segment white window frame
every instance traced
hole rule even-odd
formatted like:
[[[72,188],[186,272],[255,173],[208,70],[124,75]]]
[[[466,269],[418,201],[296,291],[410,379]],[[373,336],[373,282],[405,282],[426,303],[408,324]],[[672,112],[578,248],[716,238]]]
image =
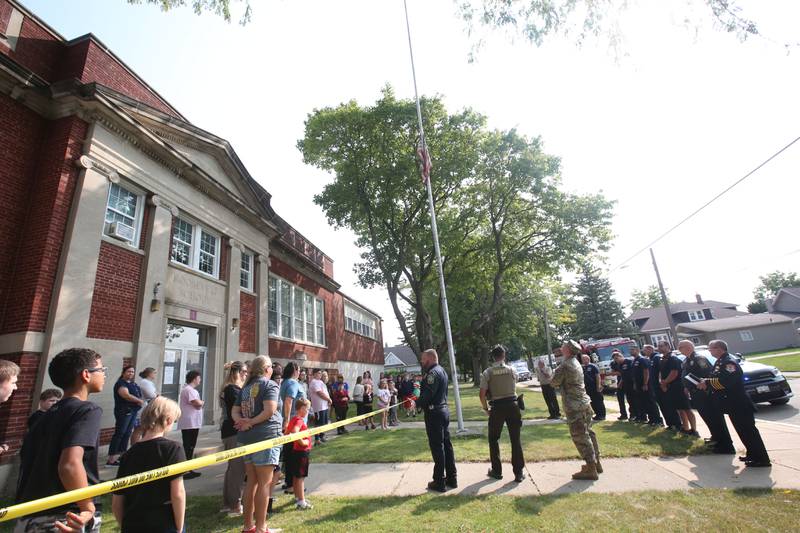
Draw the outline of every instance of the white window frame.
[[[269,313],[275,313],[277,318],[275,330],[269,332],[270,337],[277,338],[310,345],[325,347],[325,325],[324,302],[321,298],[278,276],[270,274],[268,284],[275,289],[274,298],[275,303],[274,310],[270,304]],[[288,313],[285,312],[283,299],[284,291],[289,292],[288,307]],[[291,331],[285,333],[283,318],[288,318]],[[318,310],[321,306],[322,312],[320,325]],[[311,302],[310,310],[311,318],[307,316],[309,309],[307,303]],[[301,312],[301,316],[296,316],[297,309]],[[309,340],[309,331],[310,330],[311,340]]]
[[[130,246],[138,249],[140,241],[146,195],[140,190],[125,183],[110,183],[108,189],[104,213],[104,221],[102,234],[119,242],[126,243]],[[110,224],[106,219],[109,209],[125,217],[134,219],[134,236],[132,241],[124,240],[119,240],[115,237],[111,237],[109,232]],[[112,189],[115,186],[135,196],[137,200],[134,218],[117,211],[109,206]]]
[[[688,315],[690,322],[702,321],[706,320],[703,310],[698,310],[700,311],[688,311]]]
[[[754,337],[751,330],[740,330],[739,333],[740,337],[743,342],[749,342],[754,341]]]
[[[240,266],[240,287],[249,291],[253,292],[254,265],[255,261],[255,255],[246,251],[241,253]],[[244,264],[245,258],[248,258],[248,268],[245,270]],[[243,284],[243,276],[247,275],[247,282]]]
[[[344,310],[344,318],[345,330],[355,334],[360,335],[377,341],[378,323],[379,320],[377,316],[363,308],[349,301],[345,301]],[[351,316],[348,316],[348,307],[351,312]]]
[[[173,242],[177,235],[173,233],[170,245],[170,262],[190,269],[202,275],[208,276],[215,279],[219,279],[219,270],[221,251],[221,238],[220,234],[197,222],[191,218],[186,216],[176,216],[175,224],[182,221],[192,226],[192,243],[181,242],[189,245],[190,249],[189,265],[176,260],[173,256]],[[213,269],[213,273],[209,273],[205,272],[200,269],[200,262],[202,235],[204,233],[215,238],[215,249]]]
[[[662,334],[651,334],[650,336],[651,342],[653,346],[657,347],[658,343],[662,341],[665,341],[670,342],[669,334],[665,333],[660,333]]]

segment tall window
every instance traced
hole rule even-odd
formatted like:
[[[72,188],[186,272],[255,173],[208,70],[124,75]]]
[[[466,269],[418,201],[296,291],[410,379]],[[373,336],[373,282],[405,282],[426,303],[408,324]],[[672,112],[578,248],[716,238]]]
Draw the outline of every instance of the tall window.
[[[278,335],[287,338],[292,338],[292,287],[288,282],[282,281],[280,283],[280,302],[281,326]]]
[[[240,286],[248,290],[253,290],[253,265],[254,267],[253,255],[243,252],[241,255],[240,282]]]
[[[103,233],[135,246],[138,245],[138,236],[141,223],[143,204],[143,196],[133,192],[113,182],[109,188]]]
[[[219,259],[219,237],[201,226],[189,222],[183,219],[178,218],[175,222],[171,253],[171,260],[214,277],[218,275]]]
[[[269,280],[270,299],[269,308],[269,334],[278,337],[296,340],[302,342],[321,345],[325,344],[324,302],[301,288],[270,275]]]
[[[268,297],[269,312],[268,315],[268,331],[269,335],[278,335],[278,281],[275,277],[270,277],[268,283],[269,288]]]
[[[363,309],[345,301],[345,329],[357,334],[374,339],[377,339],[377,317]]]

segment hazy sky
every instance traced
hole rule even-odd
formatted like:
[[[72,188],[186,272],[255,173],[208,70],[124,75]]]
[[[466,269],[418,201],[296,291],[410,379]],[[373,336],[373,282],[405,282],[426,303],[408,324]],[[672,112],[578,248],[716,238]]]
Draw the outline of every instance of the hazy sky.
[[[688,28],[684,23],[683,1],[639,0],[619,21],[624,41],[615,53],[603,42],[578,47],[558,38],[539,48],[495,34],[474,64],[467,61],[471,45],[451,0],[409,0],[420,92],[441,94],[452,111],[469,105],[489,117],[490,126],[543,136],[546,150],[562,158],[565,187],[576,192],[602,192],[617,202],[613,227],[616,237],[607,264],[611,270],[662,232],[800,134],[800,47],[787,53],[779,43],[797,32],[800,3],[790,0],[743,3],[770,39],[755,38],[744,43],[715,29],[702,17]],[[400,97],[413,96],[402,1],[254,0],[253,22],[245,27],[226,23],[211,14],[199,17],[186,8],[165,14],[152,6],[130,6],[123,0],[74,0],[66,10],[63,2],[28,0],[25,4],[68,39],[92,31],[193,123],[229,140],[253,176],[272,193],[276,210],[335,260],[335,276],[347,293],[384,316],[384,340],[391,345],[400,335],[384,290],[357,288],[351,267],[358,257],[351,233],[333,230],[312,198],[332,177],[303,164],[296,146],[309,111],[355,98],[364,105],[375,101],[383,84],[391,83]],[[758,276],[772,270],[800,270],[800,143],[655,246],[662,276],[673,298],[693,300],[695,295],[747,305]],[[644,253],[610,274],[620,300],[626,303],[631,290],[655,283],[648,253]]]

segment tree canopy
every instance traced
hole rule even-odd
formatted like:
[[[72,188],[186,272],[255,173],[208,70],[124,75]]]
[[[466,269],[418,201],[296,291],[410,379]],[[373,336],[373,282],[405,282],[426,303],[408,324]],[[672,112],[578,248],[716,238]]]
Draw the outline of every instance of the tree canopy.
[[[631,294],[629,304],[629,308],[633,311],[640,309],[654,308],[663,305],[660,291],[658,285],[651,285],[643,290],[634,290]],[[667,292],[668,303],[672,303]]]
[[[631,325],[626,321],[621,303],[615,298],[613,289],[609,280],[603,276],[599,268],[587,262],[583,266],[580,277],[575,285],[573,297],[573,304],[575,316],[575,321],[572,327],[572,335],[576,338],[590,338],[599,339],[623,335],[631,333]]]
[[[761,313],[767,311],[766,300],[774,298],[778,291],[783,288],[800,287],[800,274],[796,273],[791,273],[775,271],[759,277],[760,283],[753,292],[754,301],[748,304],[748,312],[753,313]]]
[[[455,341],[497,342],[502,331],[497,317],[508,316],[519,322],[516,331],[526,328],[537,306],[530,305],[535,280],[577,266],[577,258],[607,247],[612,204],[600,194],[578,195],[561,190],[558,158],[544,152],[542,139],[525,137],[514,130],[500,131],[487,129],[484,117],[469,108],[450,114],[439,97],[422,100],[423,121],[434,167],[431,180],[438,219],[444,269]],[[405,342],[417,351],[430,347],[444,348],[440,301],[425,188],[419,177],[414,153],[418,141],[415,101],[397,99],[389,86],[373,106],[360,106],[354,101],[314,111],[307,118],[304,138],[297,143],[305,162],[332,173],[334,178],[315,198],[334,227],[352,229],[363,252],[355,270],[363,287],[385,286]],[[511,313],[511,305],[527,306],[526,313]]]

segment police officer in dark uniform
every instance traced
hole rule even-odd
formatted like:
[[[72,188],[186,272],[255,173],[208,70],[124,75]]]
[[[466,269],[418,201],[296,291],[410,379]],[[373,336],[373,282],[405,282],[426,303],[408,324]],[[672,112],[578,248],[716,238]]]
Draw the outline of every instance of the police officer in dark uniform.
[[[629,420],[628,411],[626,408],[626,398],[630,411],[630,419],[632,420],[638,417],[638,410],[634,394],[633,371],[633,363],[631,359],[625,358],[623,353],[615,349],[612,353],[612,361],[610,364],[611,374],[617,376],[617,384],[616,395],[620,408],[620,415],[617,420]]]
[[[660,371],[661,355],[657,353],[652,345],[647,344],[643,346],[643,355],[649,359],[650,363],[650,368],[649,385],[648,389],[654,408],[650,417],[650,425],[657,426],[662,426],[664,421],[660,413],[663,413],[661,394],[659,383],[660,377]]]
[[[599,421],[606,420],[606,411],[602,391],[602,384],[599,367],[596,364],[592,363],[589,355],[583,354],[581,357],[581,363],[583,367],[585,390],[591,401],[591,406],[595,414],[592,420]]]
[[[497,479],[502,479],[502,464],[500,458],[499,440],[504,425],[507,425],[512,449],[512,466],[516,482],[522,482],[524,478],[524,460],[520,435],[522,424],[522,419],[516,391],[517,374],[512,367],[506,364],[506,352],[503,346],[498,345],[493,348],[491,353],[494,363],[481,374],[480,385],[480,400],[484,410],[489,415],[488,433],[491,467],[487,476]]]
[[[660,416],[658,413],[658,408],[652,397],[650,387],[651,363],[649,358],[642,355],[638,346],[632,346],[631,349],[633,373],[634,391],[638,413],[633,422],[642,423],[648,422],[652,425],[660,424]]]
[[[447,402],[448,379],[444,370],[438,363],[438,354],[434,349],[424,351],[421,355],[421,364],[425,372],[421,385],[420,397],[415,403],[423,410],[427,436],[434,464],[433,481],[428,483],[428,489],[443,493],[449,488],[457,488],[457,474],[453,449],[450,439],[449,428],[449,410]]]
[[[690,395],[692,408],[696,409],[711,433],[710,439],[706,439],[706,443],[716,454],[736,454],[721,408],[715,408],[712,404],[708,390],[701,390],[692,382],[711,377],[713,365],[707,358],[697,354],[693,343],[688,340],[681,340],[678,345],[678,349],[686,358],[683,363],[682,375],[686,389]]]
[[[727,344],[721,340],[714,340],[709,343],[709,350],[717,360],[710,377],[703,380],[697,387],[702,390],[710,390],[712,399],[727,413],[739,437],[745,446],[747,451],[746,456],[739,458],[749,467],[771,467],[770,459],[755,423],[754,413],[756,408],[745,391],[743,373],[738,361],[728,353]]]

